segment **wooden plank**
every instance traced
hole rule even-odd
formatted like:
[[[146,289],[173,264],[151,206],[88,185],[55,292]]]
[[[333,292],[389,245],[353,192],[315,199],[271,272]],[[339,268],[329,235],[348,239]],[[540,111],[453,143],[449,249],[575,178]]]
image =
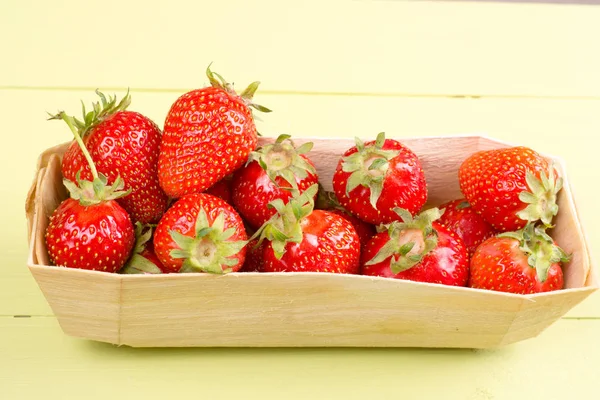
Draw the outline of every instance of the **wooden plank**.
[[[455,134],[484,132],[498,139],[531,146],[541,151],[557,155],[565,160],[578,207],[593,254],[600,254],[600,217],[594,209],[598,189],[588,183],[598,181],[600,171],[593,167],[600,138],[594,133],[600,131],[600,120],[597,113],[600,102],[592,101],[477,99],[446,99],[265,95],[259,95],[257,99],[276,110],[271,114],[262,116],[263,122],[258,125],[265,135],[284,133],[302,136],[352,137],[358,135],[366,137],[383,130],[397,137]],[[0,215],[5,224],[13,226],[13,230],[0,230],[0,251],[4,254],[3,267],[0,271],[0,315],[27,314],[50,314],[49,309],[39,289],[25,267],[27,245],[24,209],[25,197],[34,176],[37,155],[45,149],[70,138],[67,126],[58,121],[47,122],[45,113],[63,108],[70,113],[79,114],[79,98],[88,102],[95,98],[91,92],[0,90],[0,109],[9,110],[4,117],[2,130],[18,151],[7,152],[0,160],[0,169],[4,182],[0,189],[5,207],[0,210]],[[161,126],[170,104],[177,97],[177,93],[134,93],[132,109],[146,113]],[[572,317],[600,316],[600,296],[596,293],[568,315]]]
[[[44,398],[48,400],[84,398],[89,400],[113,398],[165,399],[175,392],[194,393],[196,397],[215,399],[250,398],[273,399],[339,398],[350,399],[426,398],[455,400],[499,400],[587,398],[597,389],[597,366],[600,361],[600,346],[589,346],[600,336],[600,320],[560,321],[540,336],[529,341],[499,349],[482,351],[434,349],[218,349],[135,349],[73,339],[63,335],[54,318],[0,318],[0,399]]]
[[[594,50],[600,31],[600,7],[577,4],[520,4],[496,2],[332,1],[281,2],[229,0],[225,2],[197,2],[189,0],[171,0],[168,7],[147,7],[143,1],[108,0],[91,11],[87,3],[74,0],[61,0],[61,6],[45,1],[3,0],[0,20],[1,52],[6,62],[0,64],[0,86],[105,86],[159,88],[190,88],[207,81],[202,73],[209,63],[240,86],[255,80],[263,81],[264,88],[273,91],[400,93],[435,95],[564,96],[600,96],[600,55]]]

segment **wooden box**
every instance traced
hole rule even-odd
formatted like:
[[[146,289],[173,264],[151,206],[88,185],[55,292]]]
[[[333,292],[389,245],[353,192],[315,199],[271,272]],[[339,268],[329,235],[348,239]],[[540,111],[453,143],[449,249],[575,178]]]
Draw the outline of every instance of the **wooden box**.
[[[46,151],[40,156],[37,175],[27,201],[30,244],[28,266],[66,334],[87,339],[137,347],[200,346],[341,346],[486,348],[504,345],[534,337],[595,291],[598,286],[563,163],[553,157],[566,183],[559,197],[560,210],[553,235],[561,247],[574,256],[564,267],[566,288],[549,294],[519,295],[374,277],[317,273],[233,273],[221,276],[205,274],[123,275],[62,268],[50,266],[43,238],[49,216],[66,195],[60,172],[60,159],[68,144],[64,144]],[[510,145],[476,135],[458,137],[398,138],[421,157],[428,183],[429,205],[436,205],[461,196],[457,180],[457,170],[463,160],[476,150],[506,147]],[[310,156],[317,166],[321,182],[330,191],[333,170],[343,152],[354,144],[353,140],[342,139],[328,140],[307,138],[296,142],[311,140],[315,144]],[[261,138],[261,142],[272,141],[272,138]]]

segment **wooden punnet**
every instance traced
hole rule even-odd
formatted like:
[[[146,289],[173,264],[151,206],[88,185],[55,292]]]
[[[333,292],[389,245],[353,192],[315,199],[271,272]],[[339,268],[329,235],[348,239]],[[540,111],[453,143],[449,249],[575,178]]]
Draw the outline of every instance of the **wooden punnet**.
[[[37,175],[26,204],[30,245],[28,266],[66,334],[87,339],[137,347],[192,346],[380,346],[485,348],[509,344],[536,336],[597,289],[598,285],[563,163],[551,156],[565,181],[558,200],[560,210],[551,233],[558,243],[573,258],[564,267],[566,289],[546,294],[521,295],[373,277],[316,273],[235,273],[219,276],[204,274],[122,275],[50,266],[43,236],[51,213],[67,195],[60,171],[61,158],[68,143],[46,150],[39,158]],[[510,145],[476,135],[454,137],[398,138],[421,157],[428,183],[429,205],[437,205],[460,196],[456,172],[464,158],[478,150],[506,147]],[[331,190],[332,174],[341,154],[355,143],[350,139],[310,139],[295,140],[295,142],[314,141],[314,147],[309,156],[314,161],[325,189]],[[261,143],[271,142],[274,138],[261,138]]]

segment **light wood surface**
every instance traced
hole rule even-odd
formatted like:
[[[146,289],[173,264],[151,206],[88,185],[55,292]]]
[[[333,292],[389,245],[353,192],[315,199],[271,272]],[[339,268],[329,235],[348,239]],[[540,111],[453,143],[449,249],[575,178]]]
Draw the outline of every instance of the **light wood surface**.
[[[45,112],[61,108],[79,114],[79,99],[92,100],[95,87],[120,94],[127,85],[133,88],[134,109],[143,110],[161,125],[169,103],[186,89],[205,84],[204,69],[209,62],[240,87],[255,79],[263,80],[257,99],[277,111],[264,117],[261,128],[269,134],[283,133],[346,137],[383,130],[409,136],[484,133],[505,141],[525,144],[564,158],[592,254],[600,252],[600,215],[596,212],[599,172],[596,166],[600,126],[600,54],[595,50],[600,31],[600,6],[487,2],[394,1],[250,2],[213,2],[171,1],[155,7],[140,1],[106,1],[101,5],[71,0],[55,2],[7,0],[0,2],[0,109],[2,138],[7,144],[0,159],[2,209],[0,295],[0,399],[136,398],[162,398],[173,393],[173,382],[177,382],[177,391],[217,398],[259,397],[263,398],[390,398],[396,396],[461,399],[563,399],[570,394],[584,399],[596,389],[600,357],[594,344],[600,336],[600,295],[591,296],[540,337],[496,352],[401,350],[167,350],[141,351],[90,344],[63,335],[26,265],[27,231],[23,205],[34,174],[37,155],[44,149],[68,139],[69,132],[60,122],[45,122]]]

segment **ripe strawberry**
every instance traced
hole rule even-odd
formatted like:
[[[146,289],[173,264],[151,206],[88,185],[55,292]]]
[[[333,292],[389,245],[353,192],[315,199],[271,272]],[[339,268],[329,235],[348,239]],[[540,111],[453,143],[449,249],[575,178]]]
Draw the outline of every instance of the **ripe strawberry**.
[[[157,125],[148,118],[139,113],[126,110],[131,101],[129,93],[117,105],[115,97],[106,98],[102,93],[96,91],[102,103],[94,103],[92,111],[88,112],[83,108],[83,121],[68,116],[62,111],[50,119],[61,119],[68,123],[71,130],[76,130],[83,139],[86,147],[90,153],[98,171],[107,177],[110,184],[119,176],[124,180],[125,188],[130,190],[130,194],[117,200],[131,216],[133,220],[145,223],[157,222],[165,211],[167,204],[167,197],[159,186],[157,169],[161,132]],[[90,180],[92,176],[87,162],[78,144],[74,141],[64,154],[62,162],[62,173],[65,178],[74,181],[77,173],[81,171],[81,178]]]
[[[470,266],[471,274],[469,287],[521,294],[528,294],[552,291],[562,289],[564,284],[563,273],[560,263],[569,261],[569,257],[553,240],[546,232],[544,228],[528,223],[524,229],[513,232],[506,232],[487,240],[479,246],[472,257]]]
[[[116,199],[129,193],[123,190],[124,182],[118,176],[112,186],[107,185],[107,177],[98,173],[84,144],[76,129],[74,133],[77,143],[81,146],[84,156],[89,163],[93,181],[82,180],[78,173],[76,183],[66,179],[62,180],[72,196],[63,201],[52,214],[44,236],[50,259],[53,265],[74,268],[103,271],[113,273],[121,269],[129,257],[134,244],[134,230],[129,214],[117,203]],[[73,123],[69,116],[65,118],[69,123]]]
[[[300,196],[295,196],[285,205],[281,199],[277,199],[269,204],[277,210],[276,214],[257,231],[254,237],[259,237],[259,245],[264,244],[262,272],[322,272],[352,274],[357,274],[359,266],[360,244],[357,234],[351,223],[338,215],[322,210],[314,210],[314,204],[313,200],[319,186],[315,184],[309,188]]]
[[[133,253],[125,266],[120,272],[124,274],[158,274],[163,273],[163,265],[154,252],[153,243],[151,239],[153,231],[151,226],[145,226],[138,222],[136,222],[135,230],[136,240]]]
[[[319,181],[314,165],[306,155],[312,149],[313,143],[308,142],[296,148],[288,135],[280,135],[274,143],[263,146],[250,154],[247,164],[235,172],[232,182],[232,200],[235,207],[252,228],[257,229],[276,213],[276,209],[267,207],[270,202],[276,199],[281,199],[286,204],[295,192],[303,193],[307,188]]]
[[[487,239],[495,235],[496,233],[492,226],[485,221],[482,216],[477,213],[465,199],[458,199],[443,204],[438,207],[442,210],[445,210],[438,222],[458,235],[462,240],[466,247],[469,258],[472,256],[477,246]]]
[[[408,148],[396,140],[386,139],[383,132],[378,135],[376,140],[364,143],[356,137],[356,146],[346,151],[339,162],[333,178],[333,189],[341,205],[350,212],[364,221],[373,224],[388,223],[398,219],[398,215],[394,212],[394,208],[399,207],[407,210],[413,215],[418,212],[425,203],[427,198],[427,192],[425,176],[418,157]]]
[[[174,272],[203,272],[219,274],[238,271],[242,266],[245,259],[247,238],[242,219],[232,207],[220,198],[205,193],[185,195],[175,202],[166,212],[156,228],[153,241],[156,254],[164,266],[163,271]]]
[[[461,164],[458,175],[460,187],[467,200],[478,213],[497,230],[501,232],[517,230],[523,228],[528,221],[533,222],[541,220],[545,225],[550,226],[553,218],[558,212],[556,201],[557,194],[562,187],[562,178],[558,177],[556,171],[544,158],[534,151],[526,147],[511,147],[511,148],[482,151],[477,152],[470,156]]]
[[[319,184],[319,190],[316,202],[316,208],[328,211],[341,216],[349,221],[353,225],[361,243],[361,247],[371,239],[371,237],[375,235],[376,231],[375,227],[354,216],[342,207],[336,197],[335,193],[327,191]]]
[[[263,268],[264,258],[263,260],[264,247],[267,242],[263,242],[258,246],[258,239],[253,239],[248,243],[246,256],[244,264],[239,272],[262,272]]]
[[[187,92],[178,98],[171,107],[166,118],[161,145],[158,170],[160,185],[169,196],[179,198],[187,194],[202,192],[236,170],[245,163],[250,153],[257,146],[257,133],[252,113],[251,107],[264,112],[271,110],[251,102],[260,82],[251,83],[239,96],[234,90],[232,85],[228,83],[218,74],[211,71],[209,66],[206,72],[212,86]]]
[[[232,198],[232,194],[231,183],[232,177],[233,176],[229,175],[217,182],[205,191],[203,192],[220,198],[226,202],[231,205],[233,204]]]
[[[377,234],[364,246],[361,258],[361,271],[363,275],[380,276],[392,278],[456,286],[467,286],[469,269],[466,250],[462,241],[457,235],[435,221],[440,217],[441,213],[439,209],[433,208],[419,214],[413,219],[408,210],[395,209],[404,222],[394,221],[387,226],[387,230]]]

